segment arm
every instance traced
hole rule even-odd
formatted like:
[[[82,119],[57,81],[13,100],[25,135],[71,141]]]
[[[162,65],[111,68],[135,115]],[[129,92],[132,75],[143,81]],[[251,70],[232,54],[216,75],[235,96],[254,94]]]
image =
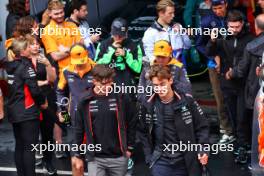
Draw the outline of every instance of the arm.
[[[46,65],[47,79],[48,81],[52,83],[54,83],[57,77],[56,71],[54,67],[50,66],[52,65],[50,63],[47,67]]]
[[[155,58],[153,55],[154,44],[155,42],[155,36],[154,38],[155,34],[151,31],[153,30],[149,29],[144,33],[144,35],[142,39],[143,46],[144,50],[145,53],[148,58],[149,62],[153,62]]]
[[[146,77],[146,72],[147,68],[145,67],[143,67],[143,69],[140,75],[139,83],[138,86],[140,89],[148,87],[147,86],[147,81],[145,75]],[[146,102],[146,97],[147,99],[145,91],[141,91],[143,92],[137,94],[137,97],[139,98],[137,98],[140,103],[142,103]]]
[[[217,43],[219,42],[215,41],[209,40],[209,41],[206,46],[206,50],[205,51],[206,55],[210,56],[214,56],[217,55],[218,47]]]
[[[50,52],[51,57],[56,61],[62,60],[63,59],[69,56],[69,53],[67,52],[55,51],[51,53]]]
[[[52,58],[54,61],[58,61],[63,59],[69,56],[69,54],[68,50],[64,47],[58,46],[56,42],[52,36],[45,33],[44,33],[41,37],[43,44],[45,48],[47,54],[50,54]],[[43,31],[45,32],[45,30]],[[48,32],[47,30],[46,32]]]
[[[37,61],[42,64],[45,65],[46,72],[47,76],[47,80],[45,81],[37,81],[40,83],[39,86],[47,84],[49,84],[49,82],[54,83],[56,79],[56,77],[57,77],[55,68],[53,67],[48,59],[49,58],[47,58],[43,55],[41,53]]]
[[[138,132],[138,136],[140,141],[143,146],[144,156],[145,154],[145,160],[147,164],[150,164],[151,160],[151,158],[153,150],[152,144],[150,131],[149,130],[149,125],[151,125],[147,123],[147,121],[150,122],[152,117],[147,112],[147,111],[146,107],[142,106],[141,105],[139,111]]]
[[[134,72],[139,73],[141,72],[142,64],[142,62],[143,54],[140,46],[138,45],[134,50],[130,52],[131,51],[126,51],[125,57],[127,65],[130,66],[128,67],[134,71]]]
[[[188,101],[190,106],[193,118],[194,134],[195,132],[196,142],[198,144],[203,144],[201,145],[208,144],[209,144],[209,124],[208,120],[204,114],[198,103],[192,98],[187,96]],[[201,154],[207,153],[203,150],[198,153]]]
[[[246,76],[250,67],[251,63],[251,60],[250,55],[247,50],[247,48],[244,52],[243,59],[240,61],[239,62],[237,66],[233,68],[233,71],[231,73],[231,77],[234,78],[242,78]]]
[[[207,36],[200,34],[202,35],[198,35],[197,38],[197,39],[195,43],[197,50],[203,54],[205,56],[206,56],[205,49],[206,45],[210,38],[211,37]],[[203,17],[205,18],[202,18],[201,22],[201,26],[202,32],[203,32],[205,28],[210,28],[210,27],[208,23],[209,20],[208,17]]]
[[[184,43],[183,49],[190,49],[192,45],[192,41],[190,39],[188,35],[182,35],[183,45]]]
[[[45,99],[43,95],[42,95],[38,85],[37,83],[36,74],[33,68],[28,66],[24,71],[22,77],[23,80],[24,78],[25,83],[28,87],[32,97],[37,105],[41,105],[45,104]]]
[[[136,106],[131,106],[131,101],[128,96],[124,95],[125,106],[124,110],[125,109],[124,115],[126,115],[125,121],[127,128],[127,142],[128,150],[129,152],[133,152],[135,144],[136,128],[137,123],[136,108],[133,108]]]
[[[67,85],[67,80],[65,78],[64,71],[60,73],[59,80],[57,87],[56,93],[57,97],[58,112],[62,111],[61,110],[61,105],[62,107],[64,103],[66,107],[67,106],[69,105],[66,103],[70,103],[69,101],[65,102],[67,97],[67,101],[68,100],[67,95],[65,91],[65,89]],[[63,101],[64,99],[65,101]]]
[[[95,60],[97,64],[108,64],[110,63],[115,52],[115,49],[114,48],[109,46],[108,48],[103,44],[105,43],[99,43],[97,48],[96,53]]]

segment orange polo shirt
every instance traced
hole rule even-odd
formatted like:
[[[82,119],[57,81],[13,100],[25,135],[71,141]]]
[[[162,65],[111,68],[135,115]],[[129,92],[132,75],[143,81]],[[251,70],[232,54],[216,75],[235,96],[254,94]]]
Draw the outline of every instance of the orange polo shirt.
[[[45,48],[47,54],[49,54],[56,51],[59,51],[59,46],[62,45],[65,47],[69,47],[69,48],[74,44],[79,43],[81,39],[81,35],[79,30],[77,26],[73,23],[64,21],[62,25],[64,27],[59,27],[55,21],[51,20],[49,24],[40,32],[41,38]],[[60,73],[66,66],[70,65],[70,58],[69,56],[65,58],[58,61],[59,69]]]

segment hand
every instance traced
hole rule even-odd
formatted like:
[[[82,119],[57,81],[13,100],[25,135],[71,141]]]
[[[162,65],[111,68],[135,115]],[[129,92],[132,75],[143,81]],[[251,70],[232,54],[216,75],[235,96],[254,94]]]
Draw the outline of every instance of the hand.
[[[256,74],[259,78],[260,75],[261,69],[260,67],[256,67]]]
[[[42,15],[42,19],[41,24],[45,26],[50,22],[49,11],[47,8]]]
[[[44,104],[41,105],[41,109],[44,110],[48,108],[48,103],[47,99],[46,99]]]
[[[120,48],[121,46],[121,44],[120,43],[115,41],[116,42],[113,42],[112,46],[114,46],[116,48]]]
[[[220,72],[220,56],[215,56],[215,60],[216,64],[215,68],[217,73],[219,74]]]
[[[93,43],[99,42],[97,41],[100,39],[100,35],[96,34],[95,34],[90,37],[90,38],[92,42]]]
[[[230,69],[227,71],[225,76],[226,80],[231,80],[232,78],[232,68],[228,68]]]
[[[179,33],[182,27],[182,25],[178,23],[177,23],[172,26],[174,27],[172,27],[175,33]]]
[[[39,53],[39,57],[37,59],[38,63],[44,64],[46,66],[50,66],[51,65],[49,61],[44,55],[40,54]]]
[[[2,111],[0,111],[0,119],[1,121],[4,117],[4,112]]]
[[[125,56],[125,50],[120,48],[117,48],[115,54],[117,56]]]
[[[131,157],[132,153],[130,151],[126,151],[126,157],[129,158]]]
[[[211,32],[211,41],[215,42],[218,36],[217,33],[218,29],[217,28],[213,28]]]
[[[65,53],[69,53],[70,50],[71,49],[62,45],[59,45],[58,49],[60,50],[58,51]]]
[[[43,81],[37,81],[38,86],[40,86],[49,85],[49,81],[47,80]]]
[[[14,53],[10,48],[7,53],[7,58],[9,62],[14,61],[16,56],[15,55]]]
[[[65,120],[64,117],[63,117],[61,112],[58,113],[59,121],[62,123],[64,123]]]
[[[217,73],[219,74],[220,72],[220,65],[218,64],[216,64],[215,68]]]
[[[74,157],[71,158],[72,167],[78,171],[80,171],[84,169],[84,167],[83,160],[79,158],[74,156]]]
[[[203,154],[202,157],[199,153],[198,155],[198,159],[202,165],[206,165],[208,162],[208,155],[207,154]]]

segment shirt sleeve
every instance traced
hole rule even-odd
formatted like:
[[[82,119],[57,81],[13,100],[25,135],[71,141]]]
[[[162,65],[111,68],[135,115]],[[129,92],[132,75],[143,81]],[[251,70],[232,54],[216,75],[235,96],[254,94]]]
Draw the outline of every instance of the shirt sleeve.
[[[50,35],[48,35],[48,31],[45,27],[44,32],[41,36],[42,42],[46,51],[47,54],[49,54],[53,52],[58,51],[58,47],[56,42],[54,38]]]

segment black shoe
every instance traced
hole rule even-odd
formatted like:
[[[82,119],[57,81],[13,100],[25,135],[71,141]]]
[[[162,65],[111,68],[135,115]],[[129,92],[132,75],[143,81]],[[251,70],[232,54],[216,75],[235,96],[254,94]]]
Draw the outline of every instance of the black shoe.
[[[35,158],[38,159],[39,159],[43,158],[43,152],[41,155],[40,151],[37,151],[35,154]]]
[[[48,162],[44,162],[43,164],[43,168],[44,172],[48,174],[48,175],[52,175],[56,174],[57,171],[52,164]]]
[[[42,164],[42,160],[43,159],[39,158],[35,160],[35,166],[38,166]]]
[[[66,158],[67,156],[65,152],[61,151],[55,151],[55,156],[57,159]]]
[[[239,150],[238,155],[235,159],[235,162],[241,164],[246,164],[248,160],[247,152],[246,149],[241,147],[242,148],[237,149]]]
[[[248,168],[250,172],[252,169],[252,165],[250,164],[248,164]]]
[[[233,151],[233,154],[237,156],[239,155],[239,148],[235,147]]]

